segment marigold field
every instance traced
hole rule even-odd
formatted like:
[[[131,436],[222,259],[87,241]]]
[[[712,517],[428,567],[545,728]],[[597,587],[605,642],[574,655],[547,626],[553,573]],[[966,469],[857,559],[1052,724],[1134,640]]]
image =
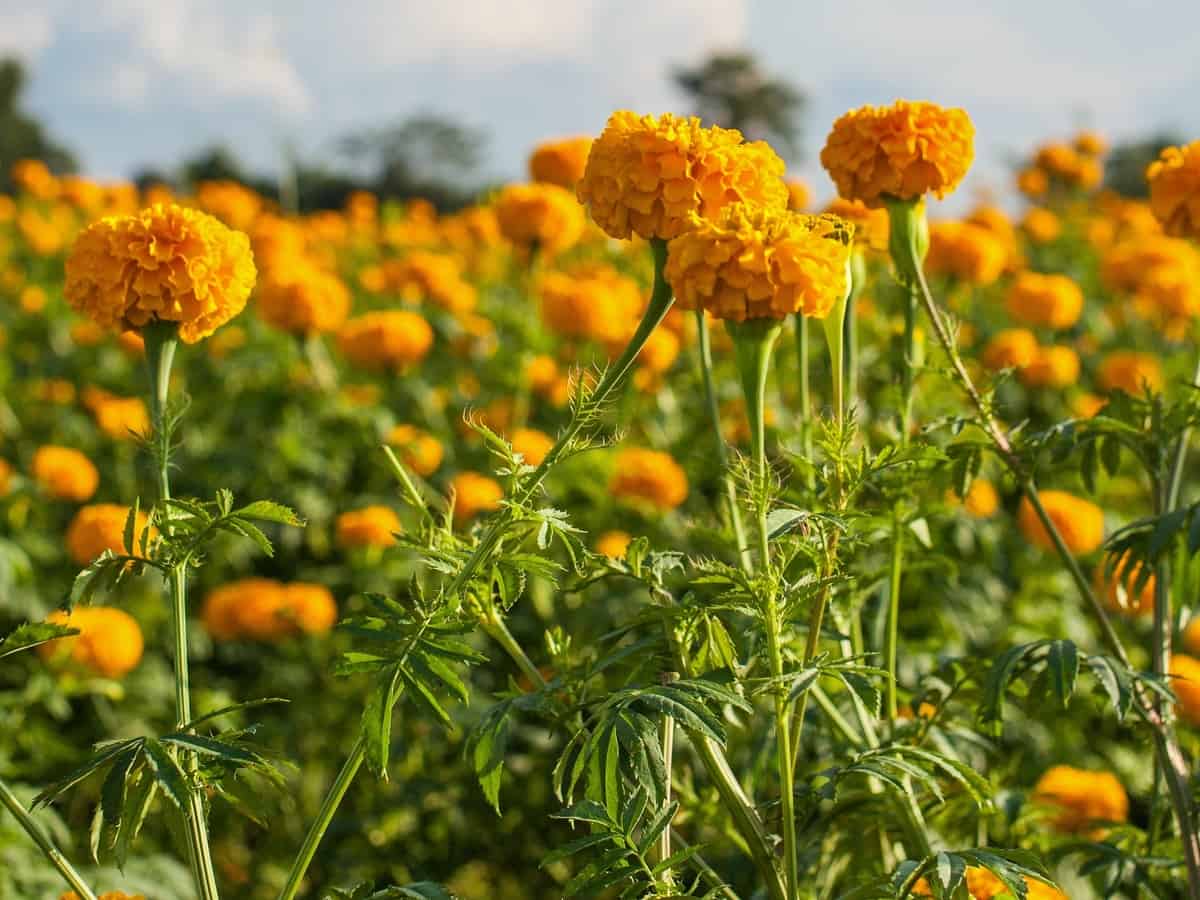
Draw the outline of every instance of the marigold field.
[[[973,163],[975,130],[967,110],[903,101],[849,111],[833,123],[820,158],[841,198],[818,210],[769,145],[694,119],[615,112],[602,133],[532,147],[529,176],[452,215],[356,192],[341,211],[295,216],[236,182],[199,182],[185,195],[55,175],[34,159],[16,164],[13,196],[0,195],[0,899],[11,900],[718,898],[1200,898],[1200,618],[1192,618],[1200,581],[1200,458],[1192,432],[1200,416],[1200,142],[1168,149],[1147,169],[1148,202],[1101,189],[1105,139],[1090,131],[1030,149],[1009,197],[950,219],[929,201],[952,195]]]

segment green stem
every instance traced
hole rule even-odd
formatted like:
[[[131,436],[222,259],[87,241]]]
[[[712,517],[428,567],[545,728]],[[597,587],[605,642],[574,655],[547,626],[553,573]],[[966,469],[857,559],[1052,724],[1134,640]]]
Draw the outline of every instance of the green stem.
[[[162,504],[162,530],[168,535],[172,532],[170,507],[165,503],[171,499],[170,480],[170,453],[173,423],[167,421],[167,406],[171,368],[177,343],[176,326],[168,322],[155,322],[145,327],[143,332],[150,383],[150,404],[155,432],[154,443],[159,493]],[[189,778],[187,811],[185,818],[190,860],[201,900],[220,900],[209,844],[203,795],[194,780],[198,767],[194,754],[180,751],[180,761]],[[172,613],[172,629],[174,656],[176,713],[177,727],[181,728],[192,720],[187,630],[187,587],[186,562],[172,567],[167,579]]]
[[[663,808],[668,809],[671,803],[675,724],[674,717],[664,714],[660,726],[661,751],[665,765],[666,779],[664,787]],[[670,858],[672,844],[670,822],[659,837],[658,858],[660,863]],[[663,873],[669,880],[671,876],[670,869]],[[674,677],[674,672],[669,674]]]
[[[518,666],[535,688],[540,689],[545,687],[547,683],[541,672],[536,667],[508,628],[504,620],[494,609],[482,625],[485,632],[503,648]]]
[[[303,350],[315,383],[322,392],[331,393],[337,388],[337,373],[324,342],[323,336],[318,332],[314,332],[303,337]]]
[[[900,612],[900,592],[903,562],[903,529],[898,504],[893,510],[891,560],[889,586],[889,599],[885,653],[886,667],[889,674],[886,685],[887,705],[889,723],[894,722],[898,714],[897,681],[898,653],[898,627]]]
[[[4,782],[0,779],[0,803],[9,811],[54,867],[75,892],[81,900],[96,900],[96,896],[62,853],[57,848]]]
[[[721,428],[720,413],[714,382],[710,332],[704,311],[698,309],[695,314],[697,323],[699,349],[702,377],[710,421],[713,431],[718,463],[721,469],[721,477],[727,513],[735,537],[740,561],[744,570],[749,571],[751,565],[749,548],[738,502],[736,486],[729,468],[728,452]]]
[[[809,463],[805,468],[806,487],[810,490],[815,489],[815,469],[812,463],[814,456],[813,441],[811,389],[810,384],[810,346],[808,318],[799,312],[794,317],[794,326],[797,349],[799,374],[799,405],[801,442],[805,460]]]
[[[278,900],[293,900],[297,893],[319,846],[343,798],[365,759],[366,745],[364,738],[360,735],[325,797],[316,818],[310,826],[302,846],[289,871],[288,878],[278,896]]]

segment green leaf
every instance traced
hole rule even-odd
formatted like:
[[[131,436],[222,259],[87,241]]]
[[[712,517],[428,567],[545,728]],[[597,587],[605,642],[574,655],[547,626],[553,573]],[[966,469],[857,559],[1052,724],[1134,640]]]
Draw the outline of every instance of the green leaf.
[[[162,743],[175,746],[207,756],[218,758],[230,764],[255,767],[265,765],[263,758],[234,744],[213,738],[193,734],[175,733],[166,735],[160,738]]]
[[[148,773],[142,771],[131,790],[127,790],[126,804],[121,816],[114,850],[114,854],[119,867],[123,869],[129,853],[147,815],[157,792],[157,781]]]
[[[0,659],[60,638],[78,634],[78,629],[52,623],[24,623],[0,639]]]
[[[768,513],[766,521],[769,541],[790,533],[800,527],[809,516],[808,511],[792,508],[776,508]]]
[[[189,792],[187,777],[174,757],[167,753],[161,744],[153,740],[146,740],[144,747],[145,756],[154,773],[157,782],[167,799],[186,815],[188,814]]]
[[[400,681],[400,666],[394,666],[379,674],[368,696],[361,722],[368,767],[377,777],[387,781],[387,768],[390,752],[392,717],[393,708],[397,700]]]
[[[1079,669],[1079,657],[1075,644],[1067,640],[1055,640],[1050,643],[1047,658],[1047,671],[1055,695],[1058,699],[1061,708],[1066,709],[1074,692]]]
[[[240,518],[271,522],[290,526],[303,527],[306,522],[288,507],[268,500],[259,500],[234,511],[233,516]]]

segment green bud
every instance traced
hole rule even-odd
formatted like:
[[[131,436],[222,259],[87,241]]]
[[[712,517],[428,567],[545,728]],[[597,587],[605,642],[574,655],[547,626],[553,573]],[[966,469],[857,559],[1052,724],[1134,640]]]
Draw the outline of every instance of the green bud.
[[[890,200],[885,200],[889,218],[889,251],[899,279],[907,285],[914,285],[918,280],[918,270],[922,266],[929,247],[929,233],[923,200]]]

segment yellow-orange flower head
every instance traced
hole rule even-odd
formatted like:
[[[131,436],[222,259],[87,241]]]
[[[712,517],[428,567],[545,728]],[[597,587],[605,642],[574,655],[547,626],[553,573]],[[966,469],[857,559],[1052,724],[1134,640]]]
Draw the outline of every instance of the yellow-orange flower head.
[[[541,318],[549,329],[564,337],[595,340],[604,343],[623,342],[629,338],[635,328],[644,304],[643,291],[636,282],[609,266],[595,266],[576,272],[549,272],[540,279],[537,286]]]
[[[1094,551],[1103,543],[1104,527],[1103,511],[1096,504],[1066,492],[1057,490],[1046,490],[1039,494],[1049,518],[1061,536],[1067,548],[1076,555],[1083,555]],[[1018,525],[1026,539],[1042,549],[1053,552],[1055,547],[1050,535],[1043,525],[1034,508],[1027,498],[1023,498],[1018,511]]]
[[[632,501],[636,504],[649,506],[662,511],[669,511],[681,505],[688,495],[688,482],[685,472],[669,454],[644,448],[630,447],[621,450],[617,455],[613,474],[609,484],[610,493],[619,499]]]
[[[1142,564],[1130,562],[1127,554],[1117,560],[1111,572],[1106,572],[1108,560],[1097,566],[1093,575],[1093,587],[1110,609],[1134,616],[1147,616],[1152,614],[1155,600],[1156,576],[1151,573],[1140,590],[1134,590],[1142,573]]]
[[[623,559],[632,540],[632,536],[624,531],[613,530],[601,534],[596,540],[596,552],[603,556],[615,559]]]
[[[1152,392],[1161,392],[1164,382],[1163,373],[1158,359],[1152,355],[1135,351],[1114,351],[1106,356],[1102,361],[1097,372],[1097,382],[1103,391],[1123,391],[1133,396],[1141,396],[1148,390]]]
[[[1076,282],[1062,274],[1044,274],[1026,271],[1018,274],[1008,292],[1006,299],[1006,308],[1010,316],[1021,324],[1052,329],[1067,329],[1076,324],[1083,310],[1084,300],[1082,291]]]
[[[428,300],[441,308],[454,313],[465,313],[474,309],[477,301],[476,290],[471,283],[463,279],[461,265],[456,257],[447,254],[413,251],[401,260],[387,260],[381,268],[384,289],[397,294],[404,299],[413,302]]]
[[[99,484],[99,473],[90,460],[78,450],[61,446],[45,445],[36,451],[32,460],[32,474],[35,481],[53,498],[78,502],[85,502],[93,496]]]
[[[591,149],[585,171],[577,187],[578,198],[588,209],[594,221],[613,238],[626,239],[635,234],[646,239],[673,239],[693,226],[693,214],[710,219],[731,203],[742,202],[780,209],[787,207],[789,194],[782,178],[786,166],[765,142],[746,143],[739,131],[717,127],[705,128],[697,117],[682,118],[669,114],[643,117],[624,109],[613,114]]]
[[[1058,765],[1050,768],[1040,777],[1034,788],[1033,795],[1034,799],[1047,805],[1057,807],[1060,811],[1054,819],[1054,826],[1061,831],[1075,832],[1087,829],[1093,822],[1125,822],[1128,815],[1128,799],[1125,789],[1113,773],[1105,771],[1089,771],[1065,765]]]
[[[261,284],[258,294],[258,311],[262,318],[273,327],[292,334],[305,335],[337,331],[345,322],[351,307],[350,294],[340,278],[307,261],[297,260],[272,270]]]
[[[1010,253],[1007,245],[991,229],[969,222],[943,221],[931,224],[929,250],[925,262],[928,272],[948,275],[967,283],[981,286],[996,282],[1009,262]]]
[[[1172,655],[1169,672],[1173,677],[1170,685],[1178,700],[1177,711],[1182,718],[1194,726],[1200,726],[1200,660],[1188,655],[1178,653]]]
[[[585,219],[582,209],[569,190],[553,184],[535,183],[505,186],[495,198],[494,209],[501,234],[511,243],[525,251],[535,247],[542,253],[554,255],[570,247],[578,241],[584,231]]]
[[[1038,343],[1035,335],[1027,329],[1017,328],[1001,330],[994,335],[983,349],[981,360],[986,369],[996,371],[1008,368],[1021,369],[1033,363],[1038,354]]]
[[[78,237],[66,263],[65,297],[71,306],[106,328],[123,330],[138,329],[154,321],[179,322],[179,336],[185,343],[196,343],[242,311],[255,282],[256,271],[247,235],[230,229],[210,215],[180,205],[155,205],[135,215],[104,218],[88,227]]]
[[[442,443],[433,435],[410,424],[400,424],[393,427],[387,437],[387,443],[398,449],[401,460],[418,475],[425,477],[432,475],[440,466],[444,457],[444,449]]]
[[[95,504],[80,508],[72,519],[66,534],[66,545],[72,559],[81,566],[86,566],[107,550],[117,554],[138,553],[142,534],[148,528],[148,516],[140,510],[136,516],[132,548],[125,547],[124,528],[130,511],[129,507],[113,504]],[[152,528],[148,537],[153,538],[157,531]]]
[[[584,173],[590,149],[593,141],[590,136],[580,136],[545,142],[536,147],[530,157],[528,164],[530,177],[532,181],[557,185],[564,188],[573,190]]]
[[[554,439],[540,430],[529,428],[520,428],[513,433],[510,443],[514,452],[521,455],[526,465],[535,466],[540,465],[554,444]]]
[[[964,109],[944,108],[932,103],[899,100],[887,107],[865,106],[846,113],[835,122],[821,154],[821,161],[844,198],[857,199],[873,207],[881,206],[887,198],[910,201],[931,193],[941,198],[955,189],[966,174],[973,160],[974,126]]]
[[[794,312],[823,318],[848,291],[850,225],[832,216],[808,216],[772,209],[736,204],[728,207],[717,220],[696,219],[694,228],[671,241],[665,274],[682,309],[703,309],[716,317],[740,322],[757,318],[781,319]]]
[[[427,321],[418,314],[403,310],[387,310],[367,313],[348,321],[339,333],[339,345],[342,352],[354,363],[365,368],[382,369],[398,369],[420,362],[429,351],[433,342],[433,331]]]
[[[1081,370],[1081,362],[1075,350],[1067,346],[1039,346],[1032,361],[1026,366],[1019,369],[1019,377],[1022,383],[1030,387],[1063,388],[1078,383]]]
[[[220,586],[206,594],[201,616],[205,628],[216,640],[274,640],[299,633],[322,634],[329,631],[337,620],[337,605],[331,593],[323,586],[299,582],[286,584],[264,578],[246,578]]]
[[[144,652],[144,640],[139,624],[128,613],[116,608],[94,606],[76,608],[69,613],[58,609],[47,617],[47,622],[77,629],[79,634],[55,640],[39,646],[38,650],[42,658],[53,661],[68,658],[75,664],[107,678],[121,678],[137,666]]]
[[[1200,238],[1200,139],[1182,147],[1167,147],[1161,153],[1160,158],[1148,167],[1146,175],[1149,186],[1151,207],[1167,234],[1183,237]]]
[[[487,512],[499,508],[504,493],[501,485],[493,479],[480,473],[471,471],[464,471],[457,474],[451,481],[451,492],[454,504],[454,521],[460,525],[467,523],[483,512]]]
[[[402,530],[402,526],[395,512],[387,506],[374,505],[340,514],[336,521],[335,528],[338,543],[344,547],[387,547],[396,543],[395,534]]]
[[[960,498],[952,491],[948,492],[947,499],[953,503],[961,502],[963,508],[972,518],[988,518],[995,514],[999,506],[999,495],[994,485],[986,479],[980,478],[974,478],[971,483],[965,497]]]
[[[854,238],[855,246],[879,252],[887,252],[890,230],[890,224],[887,211],[882,208],[872,208],[858,200],[849,200],[839,197],[830,202],[823,211],[855,225]]]

